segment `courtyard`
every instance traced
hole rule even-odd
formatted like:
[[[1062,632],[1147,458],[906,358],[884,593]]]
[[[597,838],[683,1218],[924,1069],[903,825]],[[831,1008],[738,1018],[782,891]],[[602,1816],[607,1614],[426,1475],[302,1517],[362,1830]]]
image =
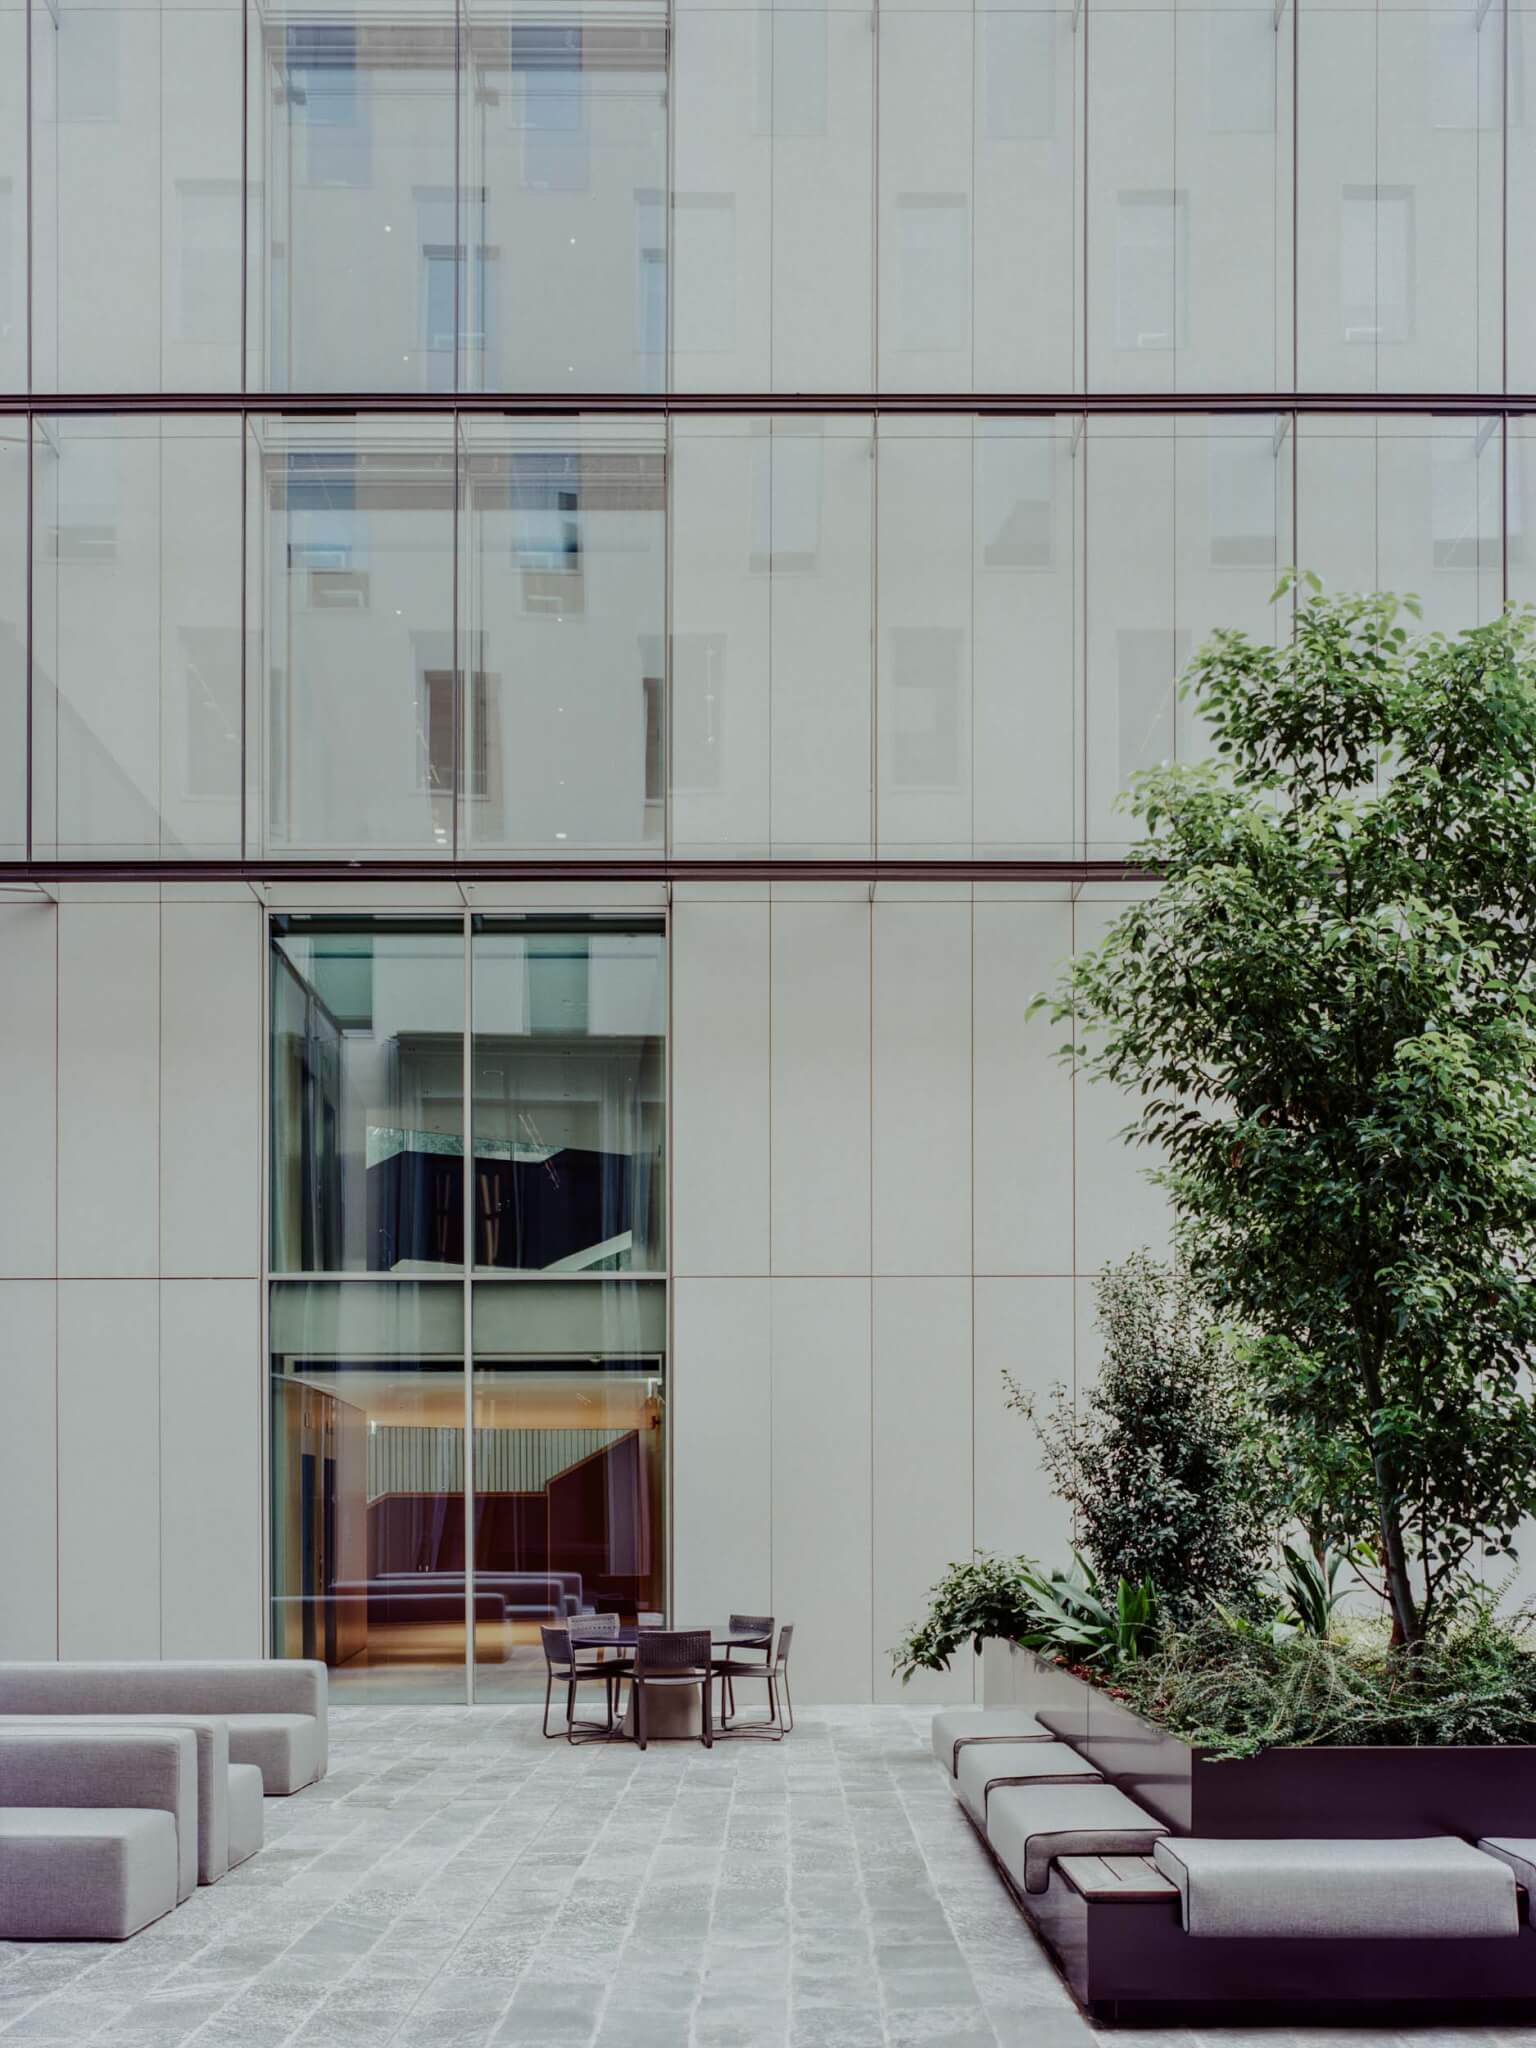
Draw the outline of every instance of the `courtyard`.
[[[267,1844],[258,1855],[127,1944],[12,1944],[0,1949],[0,2040],[42,2044],[115,2043],[136,2048],[588,2048],[1065,2048],[1093,2037],[1006,1893],[932,1760],[926,1711],[891,1706],[809,1709],[785,1743],[574,1747],[541,1739],[536,1708],[334,1708],[329,1775],[292,1798],[266,1801]],[[1201,2044],[1277,2037],[1239,2029],[1170,2035],[1129,2028],[1107,2039]],[[1358,2030],[1283,2037],[1374,2045],[1409,2037]],[[1425,2047],[1468,2037],[1423,2030]]]

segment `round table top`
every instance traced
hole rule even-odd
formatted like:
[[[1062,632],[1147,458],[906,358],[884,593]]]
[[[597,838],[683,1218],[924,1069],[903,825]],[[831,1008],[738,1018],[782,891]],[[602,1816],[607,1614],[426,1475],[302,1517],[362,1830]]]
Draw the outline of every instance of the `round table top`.
[[[582,1617],[571,1617],[566,1624],[571,1640],[585,1648],[620,1647],[635,1647],[642,1631],[634,1625],[622,1625],[617,1632],[589,1635],[583,1634],[580,1625]],[[734,1630],[722,1625],[701,1625],[695,1630],[682,1629],[668,1632],[703,1632],[707,1626],[713,1647],[766,1647],[770,1638],[762,1632]],[[662,1632],[647,1628],[646,1633]]]

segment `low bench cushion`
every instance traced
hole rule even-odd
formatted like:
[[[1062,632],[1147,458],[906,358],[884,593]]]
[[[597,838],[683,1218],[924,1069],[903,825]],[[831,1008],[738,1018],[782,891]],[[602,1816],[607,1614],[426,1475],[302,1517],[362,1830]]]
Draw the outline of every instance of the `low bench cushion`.
[[[957,1774],[961,1746],[979,1741],[1008,1740],[1046,1741],[1052,1739],[1032,1713],[1017,1709],[972,1708],[947,1709],[935,1715],[932,1724],[932,1745],[935,1756],[953,1776]]]
[[[1509,1867],[1455,1836],[1425,1838],[1258,1840],[1168,1837],[1154,1845],[1154,1861],[1180,1890],[1182,1924],[1191,1936],[1434,1939],[1518,1935],[1515,1879]]]
[[[178,1899],[178,1840],[174,1815],[160,1808],[0,1808],[0,1940],[122,1940],[173,1909]]]
[[[989,1792],[993,1786],[1079,1779],[1102,1782],[1100,1772],[1068,1745],[1060,1742],[1035,1742],[1007,1743],[990,1741],[965,1745],[960,1752],[955,1791],[977,1823],[985,1824]]]
[[[282,1796],[298,1791],[322,1775],[323,1767],[319,1726],[314,1718],[303,1714],[273,1713],[232,1713],[224,1716],[229,1728],[229,1754],[232,1763],[252,1764],[260,1768],[267,1796]]]
[[[1166,1831],[1152,1816],[1116,1788],[1094,1779],[1065,1783],[1046,1783],[996,1788],[988,1799],[986,1832],[991,1847],[1006,1870],[1030,1894],[1047,1891],[1051,1861],[1061,1855],[1146,1854]]]
[[[233,1764],[228,1767],[229,1867],[233,1868],[253,1854],[262,1846],[264,1835],[263,1782],[260,1770],[255,1765]]]

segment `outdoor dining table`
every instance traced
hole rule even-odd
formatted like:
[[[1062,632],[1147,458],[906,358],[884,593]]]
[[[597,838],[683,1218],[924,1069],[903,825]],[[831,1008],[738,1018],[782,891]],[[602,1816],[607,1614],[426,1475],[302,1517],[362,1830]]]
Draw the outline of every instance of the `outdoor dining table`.
[[[647,1740],[700,1738],[702,1732],[701,1695],[695,1686],[658,1686],[647,1694]],[[582,1638],[578,1616],[568,1624],[573,1644],[587,1654],[596,1649],[601,1664],[611,1652],[615,1659],[631,1658],[642,1631],[634,1625],[621,1626],[617,1633],[597,1638]],[[763,1635],[711,1625],[709,1630],[713,1655],[720,1656],[730,1649],[764,1649],[768,1640]],[[635,1731],[635,1711],[632,1691],[622,1725],[622,1734],[633,1737]]]

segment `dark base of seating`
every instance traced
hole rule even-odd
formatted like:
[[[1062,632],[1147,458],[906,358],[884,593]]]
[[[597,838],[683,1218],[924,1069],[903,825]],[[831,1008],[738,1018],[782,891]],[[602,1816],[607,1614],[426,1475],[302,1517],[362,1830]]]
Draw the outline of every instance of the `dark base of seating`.
[[[1522,1921],[1517,1937],[1480,1939],[1352,1939],[1196,1938],[1183,1932],[1177,1899],[1131,1901],[1088,1899],[1053,1865],[1049,1889],[1042,1894],[1025,1893],[996,1857],[992,1858],[1012,1897],[1045,1943],[1077,2002],[1098,2021],[1123,2024],[1234,2023],[1423,2023],[1475,2014],[1479,2022],[1536,2019],[1536,1929]],[[970,1823],[991,1856],[985,1834]]]

